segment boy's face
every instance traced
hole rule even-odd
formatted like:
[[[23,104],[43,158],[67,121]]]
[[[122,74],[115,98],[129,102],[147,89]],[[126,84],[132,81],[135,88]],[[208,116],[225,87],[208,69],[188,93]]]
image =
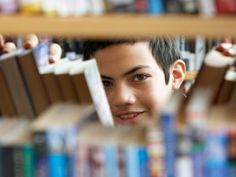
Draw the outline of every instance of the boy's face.
[[[123,44],[113,45],[97,51],[94,56],[97,60],[98,65],[104,86],[112,112],[115,121],[122,124],[131,124],[136,123],[144,119],[151,119],[157,116],[170,96],[172,89],[171,77],[168,85],[166,85],[165,80],[164,73],[161,67],[159,66],[149,50],[147,42],[138,42],[134,44]]]

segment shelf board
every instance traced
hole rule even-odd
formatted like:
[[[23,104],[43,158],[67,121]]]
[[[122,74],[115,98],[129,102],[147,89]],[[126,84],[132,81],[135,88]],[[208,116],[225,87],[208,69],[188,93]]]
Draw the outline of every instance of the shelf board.
[[[164,15],[158,16],[139,14],[107,14],[109,15],[97,16],[64,17],[27,16],[21,15],[0,15],[0,20],[1,24],[0,33],[7,35],[23,35],[28,33],[45,34],[53,36],[78,37],[83,38],[120,38],[157,36],[168,35],[184,35],[190,37],[194,37],[198,35],[209,37],[229,36],[236,37],[236,20],[235,16],[219,16],[208,18],[204,18],[198,15]]]
[[[185,80],[194,80],[196,78],[197,74],[197,72],[193,71],[188,71],[186,74]]]

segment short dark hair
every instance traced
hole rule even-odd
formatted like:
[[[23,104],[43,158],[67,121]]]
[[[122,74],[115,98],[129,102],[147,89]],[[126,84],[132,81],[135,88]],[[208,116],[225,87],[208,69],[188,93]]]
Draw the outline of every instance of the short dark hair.
[[[141,39],[132,39],[112,40],[92,40],[84,41],[83,46],[83,56],[84,60],[87,60],[91,58],[97,51],[113,45],[116,45],[125,43],[129,44],[133,44],[137,42],[145,41],[149,43],[149,48],[153,56],[156,60],[163,70],[165,76],[165,80],[166,84],[168,84],[170,75],[169,70],[170,66],[178,59],[180,59],[180,53],[176,46],[175,40],[171,38],[167,37],[159,37],[161,38]]]

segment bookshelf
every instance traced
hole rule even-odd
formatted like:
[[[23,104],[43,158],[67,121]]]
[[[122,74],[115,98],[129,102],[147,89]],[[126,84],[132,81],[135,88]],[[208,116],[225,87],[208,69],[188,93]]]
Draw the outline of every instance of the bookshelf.
[[[67,18],[52,18],[40,16],[24,16],[20,15],[10,16],[6,16],[0,15],[1,26],[0,31],[3,35],[21,35],[33,32],[37,34],[47,34],[51,36],[79,37],[82,38],[98,38],[141,37],[167,35],[178,35],[182,34],[189,37],[193,37],[197,35],[201,35],[207,37],[230,36],[236,36],[236,28],[235,17],[231,16],[219,16],[211,18],[203,18],[198,16],[186,15],[167,15],[159,16],[123,14],[111,14],[113,15],[97,16],[69,17]],[[198,72],[188,72],[186,76],[186,80],[191,80],[195,78]],[[60,169],[66,169],[62,167],[63,162],[54,166]],[[123,131],[119,131],[124,133],[121,138],[131,135]],[[109,135],[111,140],[113,135],[104,131],[104,135]],[[13,161],[15,166],[19,165],[18,162]],[[130,169],[141,169],[136,166]],[[33,174],[33,166],[29,172]],[[171,149],[166,152],[175,152]],[[29,164],[34,164],[29,159]],[[10,156],[6,152],[4,155]],[[96,130],[101,130],[103,129],[96,128]],[[60,163],[60,158],[59,161],[53,161]],[[20,168],[24,169],[21,164]],[[50,117],[56,117],[55,115]],[[125,140],[129,140],[129,138]]]
[[[236,37],[236,29],[235,16],[218,15],[214,17],[208,18],[197,15],[165,15],[157,16],[145,14],[106,14],[108,15],[96,16],[64,17],[29,16],[25,15],[0,15],[1,26],[0,33],[8,35],[15,35],[31,33],[33,32],[37,34],[47,34],[51,36],[79,37],[82,38],[117,38],[157,36],[164,35],[184,35],[187,37],[194,37],[197,35],[208,37],[231,36]]]

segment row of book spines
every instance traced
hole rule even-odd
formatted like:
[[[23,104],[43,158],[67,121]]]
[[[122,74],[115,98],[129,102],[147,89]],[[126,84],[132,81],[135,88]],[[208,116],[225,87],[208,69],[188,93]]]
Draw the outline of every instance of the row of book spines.
[[[91,146],[87,149],[83,149],[82,152],[88,151],[88,156],[83,159],[79,157],[80,162],[76,157],[76,153],[71,154],[64,152],[49,152],[45,151],[46,147],[39,147],[44,148],[45,154],[41,152],[38,153],[34,145],[28,145],[21,147],[0,147],[1,157],[1,168],[2,168],[0,176],[3,177],[14,177],[18,176],[31,177],[37,176],[38,177],[55,177],[53,176],[62,177],[79,176],[81,175],[102,177],[106,176],[108,177],[112,176],[116,177],[120,176],[139,177],[149,177],[148,154],[146,147],[136,146],[129,146],[122,149],[118,149],[115,145],[110,145],[99,147],[95,147]],[[80,147],[85,148],[85,145]],[[43,149],[37,149],[40,151]],[[78,149],[75,151],[79,151]]]
[[[61,177],[68,176],[68,173],[73,173],[75,170],[77,174],[81,174],[88,176],[93,174],[97,177],[99,175],[104,176],[119,176],[119,173],[124,173],[131,177],[146,177],[150,175],[150,166],[151,159],[148,155],[148,148],[141,146],[128,146],[122,149],[117,147],[116,145],[103,145],[99,146],[87,145],[86,143],[78,145],[75,153],[72,153],[67,154],[66,151],[50,152],[43,144],[38,150],[34,150],[32,145],[26,145],[23,147],[10,147],[0,148],[1,152],[2,164],[4,164],[2,174],[10,177],[16,175],[20,175],[30,177],[34,176],[34,172],[38,176],[56,176]],[[231,148],[226,146],[225,135],[217,137],[217,132],[216,134],[209,135],[212,136],[207,143],[209,143],[207,147],[209,147],[208,151],[210,155],[204,153],[206,149],[194,146],[190,153],[182,155],[176,156],[174,166],[181,167],[178,163],[181,163],[183,159],[189,159],[189,165],[183,166],[186,169],[184,169],[180,168],[171,172],[167,172],[168,168],[164,169],[163,168],[159,169],[158,168],[163,167],[162,160],[159,156],[156,162],[156,169],[153,169],[157,174],[162,175],[165,173],[174,175],[175,173],[180,174],[182,170],[192,172],[197,176],[196,174],[202,174],[207,177],[210,177],[215,175],[220,176],[224,175],[228,176],[233,175],[236,169],[235,157],[226,157],[226,151]],[[83,154],[75,154],[79,152],[79,147]],[[169,148],[168,150],[175,153],[175,150]],[[206,159],[206,157],[207,155],[211,158]],[[194,171],[197,169],[202,171]],[[88,156],[84,157],[85,153]],[[235,135],[233,141],[235,141]],[[135,169],[141,169],[139,170],[133,170]],[[186,168],[193,168],[191,169],[187,169]]]
[[[16,13],[18,12],[23,14],[27,13],[28,14],[44,14],[50,16],[68,16],[75,15],[96,14],[100,14],[108,12],[121,11],[128,11],[137,12],[139,11],[153,13],[161,13],[164,11],[164,7],[163,0],[154,1],[152,0],[133,0],[125,2],[113,2],[109,0],[85,0],[73,1],[69,2],[65,1],[60,2],[60,4],[55,1],[51,1],[48,3],[44,0],[39,0],[32,2],[27,2],[11,0],[10,2],[5,2],[1,3],[1,11],[4,13]]]
[[[34,158],[34,152],[33,148],[31,144],[25,144],[21,146],[0,146],[0,177],[33,177],[34,175],[34,164],[33,166]]]
[[[21,116],[34,117],[35,117],[45,110],[46,108],[55,103],[60,102],[74,102],[81,103],[79,102],[88,103],[92,103],[92,99],[90,95],[90,93],[88,93],[88,88],[82,88],[82,87],[81,83],[86,83],[85,79],[82,75],[80,76],[71,76],[67,74],[63,75],[44,74],[40,75],[38,76],[40,76],[45,87],[45,91],[46,97],[48,100],[47,104],[43,105],[46,106],[37,111],[37,113],[32,113],[28,114],[27,112],[22,112],[22,109],[21,111],[22,113],[18,112],[16,108],[16,106],[12,106],[12,105],[16,104],[14,102],[11,98],[11,94],[7,88],[3,89],[5,90],[5,95],[6,99],[3,99],[5,103],[2,103],[2,107],[4,104],[11,105],[11,106],[7,106],[7,108],[2,108],[2,115],[9,116],[19,116],[22,114]],[[30,112],[34,110],[32,107],[31,109],[27,110]],[[79,79],[81,82],[77,82]]]
[[[23,116],[32,117],[39,114],[46,109],[49,105],[49,101],[45,92],[45,88],[39,75],[38,71],[35,57],[32,51],[22,51],[22,55],[18,57],[14,56],[14,58],[10,58],[2,60],[0,64],[1,68],[1,76],[2,86],[5,82],[5,88],[1,88],[6,94],[8,102],[1,100],[2,114],[4,115],[7,110],[6,115],[15,116],[19,115]],[[7,107],[6,103],[10,103]],[[5,110],[2,110],[4,106]],[[15,87],[17,84],[17,88]]]
[[[12,58],[6,59],[0,62],[1,67],[0,72],[0,78],[1,84],[0,88],[1,92],[6,94],[1,95],[0,106],[1,111],[0,111],[2,115],[11,116],[26,116],[30,118],[35,117],[45,110],[48,106],[56,102],[70,101],[77,102],[82,102],[91,103],[92,101],[91,97],[86,86],[85,79],[83,75],[76,75],[72,77],[67,74],[58,75],[58,77],[52,74],[47,74],[43,75],[39,74],[36,61],[37,61],[34,51],[30,51],[29,54],[24,55],[20,56],[15,56]],[[15,88],[15,85],[18,85],[18,88]]]
[[[38,14],[42,13],[49,16],[66,16],[73,15],[96,14],[101,14],[107,12],[128,12],[144,12],[154,14],[161,14],[165,12],[173,13],[194,13],[201,12],[207,15],[214,15],[215,12],[222,13],[236,13],[235,0],[222,1],[224,0],[218,0],[215,2],[212,0],[206,2],[201,0],[200,2],[192,0],[188,1],[172,0],[131,0],[126,2],[122,1],[102,0],[83,0],[69,2],[63,1],[58,4],[57,1],[53,1],[47,2],[46,0],[28,1],[18,1],[12,0],[10,1],[4,1],[0,4],[1,6],[1,11],[4,13],[15,13],[19,11],[21,13],[34,14]]]
[[[203,126],[201,132],[195,130],[195,128],[190,126],[183,131],[183,128],[176,127],[175,122],[172,116],[164,115],[166,116],[161,117],[163,134],[164,134],[163,138],[165,150],[165,167],[167,176],[180,176],[185,175],[189,177],[205,177],[236,176],[236,151],[232,150],[236,148],[235,144],[236,136],[236,128],[225,128],[225,122],[222,122],[221,126],[216,127],[212,128],[211,124],[203,130]]]
[[[212,39],[208,39],[203,37],[204,36],[196,36],[196,38],[188,38],[184,36],[176,36],[176,45],[180,52],[181,57],[184,61],[186,65],[186,70],[189,71],[199,71],[200,68],[202,64],[207,53],[215,47],[221,43],[227,41],[225,40],[230,40],[230,42],[234,43],[235,39],[232,37],[227,37],[229,38],[224,37],[220,37]]]

